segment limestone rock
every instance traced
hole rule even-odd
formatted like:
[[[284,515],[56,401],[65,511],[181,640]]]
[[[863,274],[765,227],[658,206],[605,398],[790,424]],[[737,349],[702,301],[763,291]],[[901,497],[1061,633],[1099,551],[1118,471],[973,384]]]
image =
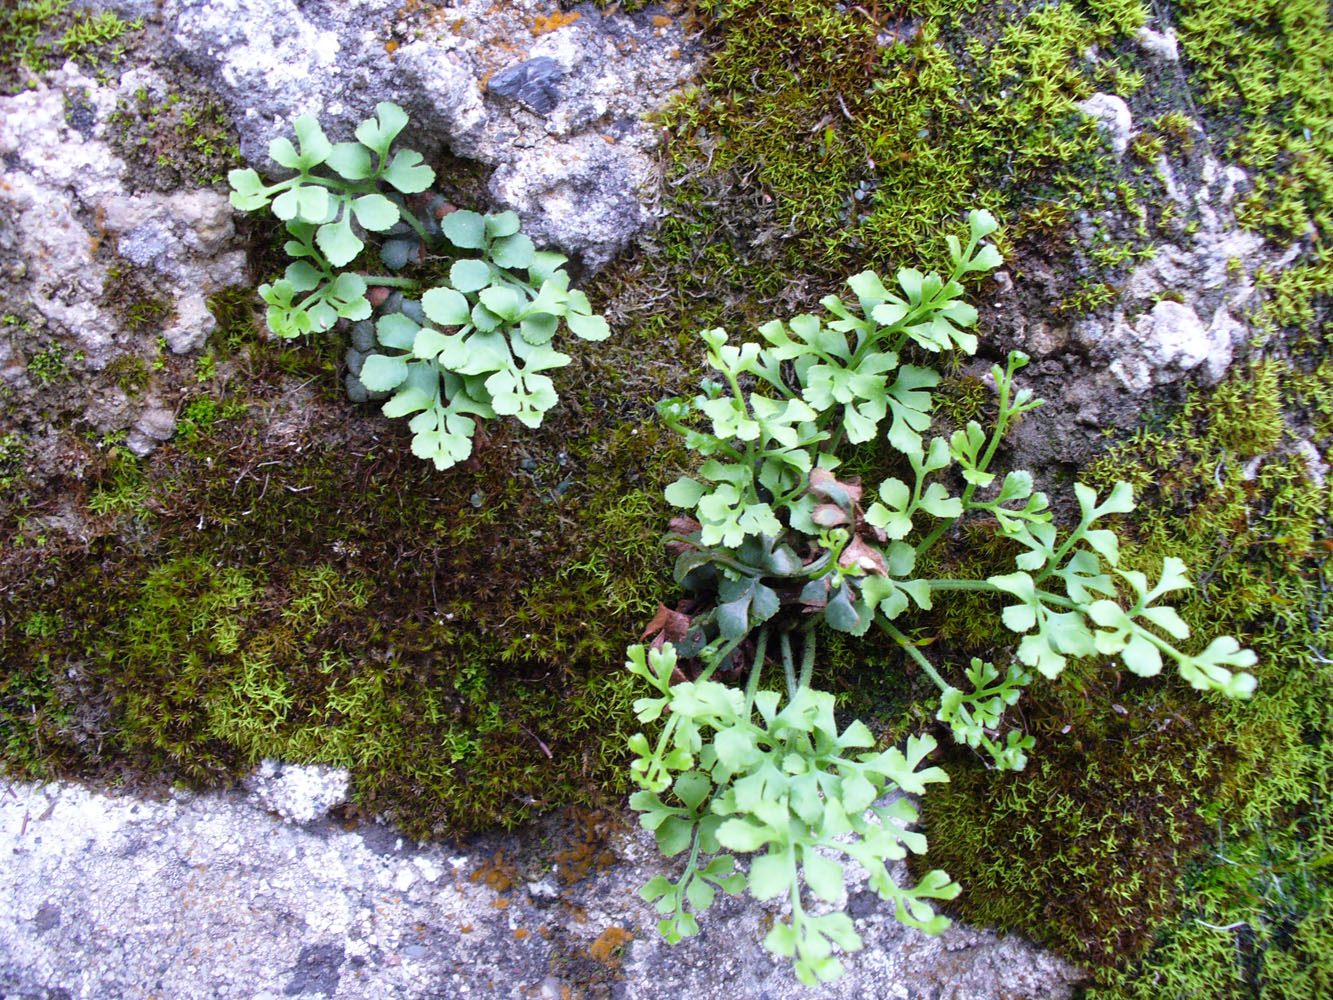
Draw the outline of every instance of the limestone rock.
[[[636,890],[664,864],[649,834],[628,825],[607,844],[617,862],[571,885],[543,878],[539,892],[526,886],[538,873],[525,871],[509,890],[470,876],[500,857],[521,859],[535,849],[507,836],[480,837],[463,845],[415,845],[372,821],[356,827],[284,821],[271,806],[276,800],[308,817],[332,800],[276,787],[298,768],[258,780],[276,799],[238,793],[197,795],[181,791],[160,802],[106,796],[69,784],[0,783],[0,938],[0,993],[9,996],[119,997],[137,995],[148,981],[156,994],[186,1000],[317,995],[349,998],[558,996],[579,984],[552,980],[552,968],[577,978],[578,962],[603,932],[615,927],[627,942],[617,975],[617,994],[641,1000],[728,996],[804,1000],[813,994],[761,945],[777,907],[745,897],[721,897],[710,912],[704,933],[672,948],[656,934],[657,916]],[[867,948],[846,957],[847,975],[817,991],[821,998],[946,996],[959,1000],[991,1000],[998,996],[1068,998],[1079,971],[1021,940],[956,925],[933,938],[895,922],[891,905],[860,891],[851,909]],[[542,832],[560,838],[558,826]]]
[[[116,362],[156,354],[159,335],[176,354],[199,351],[216,325],[205,300],[220,289],[247,283],[244,252],[234,247],[233,213],[224,195],[207,189],[166,194],[136,192],[124,162],[107,141],[107,122],[116,105],[117,90],[91,79],[70,64],[50,75],[45,85],[0,100],[0,154],[7,166],[0,194],[0,239],[8,264],[0,274],[0,297],[23,305],[25,324],[0,358],[0,380],[18,404],[40,393],[47,408],[72,407],[103,434],[132,427],[130,446],[140,455],[171,436],[164,416],[153,404],[81,389],[75,380],[80,371],[102,371]],[[128,322],[127,310],[138,304],[115,284],[130,271],[164,311],[161,328],[141,329]],[[35,355],[54,350],[59,352],[71,378],[38,380],[26,368]],[[80,117],[67,114],[71,95],[77,95]],[[132,84],[141,85],[145,72],[137,70]]]
[[[285,764],[272,760],[265,760],[257,770],[245,780],[244,784],[251,802],[292,822],[308,823],[321,818],[347,798],[350,778],[346,769],[314,765],[304,766]]]
[[[702,54],[678,24],[644,14],[606,14],[587,4],[575,14],[551,22],[547,0],[517,0],[497,6],[486,0],[460,0],[444,12],[427,7],[405,12],[399,0],[350,0],[337,4],[310,5],[288,0],[165,0],[159,6],[166,44],[214,87],[237,121],[243,154],[261,173],[272,168],[265,155],[269,141],[288,132],[290,119],[303,112],[315,113],[334,140],[343,138],[383,100],[397,101],[413,118],[402,142],[431,158],[445,150],[491,167],[490,208],[516,210],[533,239],[575,256],[586,269],[600,268],[652,220],[657,174],[652,154],[659,137],[643,118],[694,76]],[[100,6],[133,11],[135,0],[104,0]]]
[[[1117,157],[1123,156],[1127,150],[1132,133],[1133,122],[1131,112],[1123,99],[1115,95],[1104,93],[1097,93],[1076,105],[1084,114],[1096,120],[1099,128],[1106,133]]]

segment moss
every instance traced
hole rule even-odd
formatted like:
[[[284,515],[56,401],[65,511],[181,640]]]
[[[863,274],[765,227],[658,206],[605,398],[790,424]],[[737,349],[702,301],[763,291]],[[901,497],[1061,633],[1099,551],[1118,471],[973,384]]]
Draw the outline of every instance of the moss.
[[[241,165],[237,134],[224,107],[196,79],[179,69],[176,75],[178,89],[158,98],[142,88],[129,98],[121,98],[109,119],[111,142],[134,169],[136,176],[161,191],[176,191],[183,187],[202,187],[223,185],[228,170]]]
[[[1110,18],[1102,5],[1041,5],[1010,16],[993,9],[967,17],[967,36],[957,30],[969,5],[927,4],[914,17],[883,11],[878,22],[865,12],[809,2],[779,8],[746,1],[704,5],[717,18],[722,41],[701,93],[678,104],[666,117],[683,176],[706,157],[712,173],[729,169],[769,195],[791,259],[836,274],[853,258],[873,264],[917,262],[934,254],[935,237],[964,204],[988,207],[1007,220],[1053,200],[1081,206],[1098,196],[1095,183],[1102,140],[1073,104],[1094,90],[1091,68],[1081,62],[1087,47],[1112,42],[1144,17],[1140,4],[1120,3]]]
[[[1090,715],[1082,706],[1043,699],[1025,709],[1029,728],[1038,738],[1038,748],[1027,771],[996,776],[955,753],[949,788],[925,798],[923,817],[930,839],[929,865],[943,867],[965,887],[956,907],[970,920],[1019,931],[1086,964],[1122,962],[1149,944],[1153,927],[1170,909],[1178,876],[1207,831],[1200,808],[1218,777],[1219,762],[1197,743],[1189,725],[1167,725],[1174,713],[1136,704],[1124,717],[1111,712]],[[1112,701],[1121,696],[1114,690],[1092,690],[1090,695]]]
[[[0,438],[0,493],[8,492],[22,480],[24,464],[28,454],[28,444],[25,436],[17,431],[6,431]]]
[[[76,59],[94,67],[117,62],[124,56],[124,36],[142,29],[142,21],[124,22],[113,10],[96,13],[71,8],[70,0],[18,0],[0,13],[0,94],[14,94],[26,86],[26,73],[43,73],[64,59]]]
[[[31,357],[25,366],[28,373],[39,385],[45,387],[64,380],[70,376],[69,361],[66,357],[63,343],[53,342]]]
[[[1282,398],[1280,379],[1284,366],[1275,361],[1254,363],[1247,371],[1234,372],[1213,395],[1209,404],[1211,426],[1210,434],[1221,446],[1239,455],[1250,456],[1266,454],[1277,446],[1285,430],[1282,412]]]
[[[1258,174],[1243,213],[1246,224],[1287,238],[1300,236],[1312,225],[1325,243],[1333,232],[1333,87],[1328,70],[1333,67],[1333,24],[1324,0],[1188,0],[1176,6],[1180,43],[1201,104],[1211,111],[1226,141],[1225,154]]]
[[[1096,996],[1249,996],[1279,989],[1280,978],[1320,984],[1329,974],[1328,956],[1296,943],[1292,930],[1308,925],[1307,937],[1317,941],[1331,884],[1313,860],[1322,854],[1314,831],[1324,829],[1331,716],[1324,693],[1331,678],[1321,634],[1330,580],[1326,547],[1333,511],[1333,492],[1308,480],[1302,459],[1275,455],[1248,472],[1245,457],[1281,445],[1286,426],[1307,423],[1310,413],[1294,389],[1316,396],[1318,378],[1270,359],[1239,371],[1211,393],[1197,392],[1173,412],[1164,412],[1083,472],[1082,478],[1102,490],[1120,478],[1135,484],[1141,506],[1133,522],[1122,525],[1122,567],[1151,570],[1167,555],[1185,559],[1199,584],[1179,605],[1195,637],[1237,633],[1260,654],[1259,689],[1249,701],[1236,703],[1199,695],[1177,682],[1128,679],[1089,662],[1070,667],[1057,685],[1035,684],[1020,706],[1025,724],[1039,739],[1028,770],[1018,775],[987,775],[955,753],[951,784],[924,799],[923,819],[931,839],[928,865],[940,864],[965,886],[957,911],[969,919],[1023,932],[1091,967]],[[937,638],[950,646],[984,641],[971,625],[985,608],[939,613]],[[985,540],[971,539],[966,549],[985,566]],[[1270,849],[1268,860],[1237,875],[1234,868]],[[1198,921],[1225,928],[1238,920],[1250,930],[1206,931]]]
[[[409,454],[405,431],[342,398],[337,337],[303,349],[267,342],[224,348],[243,337],[253,311],[247,299],[227,295],[213,301],[221,326],[208,390],[183,405],[176,439],[144,461],[113,448],[78,491],[62,496],[62,482],[32,499],[38,512],[74,502],[90,517],[87,546],[6,558],[0,569],[17,615],[55,607],[70,609],[60,630],[36,636],[6,625],[5,646],[25,668],[10,681],[14,696],[0,711],[0,728],[44,749],[40,756],[10,756],[6,766],[24,775],[77,774],[134,783],[163,776],[205,785],[225,783],[263,756],[348,766],[363,807],[390,814],[418,837],[512,824],[570,802],[598,803],[619,790],[632,687],[620,668],[624,650],[666,586],[657,540],[667,515],[659,490],[674,474],[678,445],[644,422],[643,396],[657,395],[665,345],[602,344],[563,373],[562,403],[539,434],[495,424],[468,465],[441,475]]]

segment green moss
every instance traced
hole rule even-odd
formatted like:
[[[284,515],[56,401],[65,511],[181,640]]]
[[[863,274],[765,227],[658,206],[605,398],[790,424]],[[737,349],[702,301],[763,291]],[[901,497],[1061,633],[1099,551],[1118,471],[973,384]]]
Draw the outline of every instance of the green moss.
[[[1091,714],[1080,706],[1040,700],[1041,717],[1028,713],[1029,727],[1038,737],[1038,749],[1027,771],[999,776],[956,754],[949,788],[925,798],[923,817],[931,839],[930,865],[943,867],[965,887],[956,907],[970,920],[1021,932],[1086,964],[1123,962],[1149,944],[1154,924],[1170,911],[1177,879],[1207,830],[1200,809],[1217,777],[1219,761],[1197,743],[1188,727],[1168,725],[1173,713],[1136,704],[1124,717],[1111,712]],[[1093,690],[1090,695],[1113,701],[1118,697],[1111,689]]]
[[[1258,174],[1244,212],[1246,224],[1286,237],[1299,237],[1312,225],[1326,242],[1333,232],[1333,25],[1324,0],[1188,0],[1176,6],[1180,42],[1201,104],[1212,111],[1227,141],[1225,154]]]
[[[1179,606],[1195,637],[1236,633],[1260,655],[1258,692],[1245,703],[1203,697],[1177,683],[1121,677],[1092,662],[1075,665],[1055,685],[1038,682],[1020,705],[1025,725],[1039,740],[1028,770],[1018,775],[987,775],[955,753],[951,785],[924,798],[923,820],[932,839],[928,865],[941,865],[965,887],[957,908],[963,917],[1028,934],[1091,968],[1096,996],[1253,996],[1281,992],[1281,982],[1322,984],[1333,969],[1326,955],[1295,939],[1318,941],[1332,885],[1317,862],[1327,821],[1330,670],[1321,631],[1331,579],[1325,543],[1333,518],[1333,491],[1310,480],[1302,458],[1274,456],[1248,471],[1246,457],[1281,445],[1287,428],[1310,420],[1307,400],[1323,392],[1316,373],[1298,375],[1279,361],[1262,361],[1155,417],[1079,477],[1103,490],[1120,478],[1135,484],[1141,506],[1135,520],[1122,526],[1122,567],[1149,570],[1168,555],[1184,559],[1199,583]],[[973,625],[986,609],[940,610],[936,638],[954,647],[986,642]],[[985,572],[985,539],[971,538],[965,548]]]
[[[25,367],[29,375],[40,385],[44,387],[65,380],[70,376],[69,359],[66,358],[64,346],[58,342],[52,342],[41,351],[30,358]]]
[[[94,67],[119,61],[124,55],[123,39],[129,33],[142,30],[142,21],[124,22],[112,10],[95,14],[82,10],[71,10],[70,0],[19,0],[0,12],[0,94],[14,94],[26,86],[25,73],[42,73],[64,59],[76,59]]]
[[[689,175],[705,157],[713,173],[728,169],[768,195],[791,257],[830,273],[845,270],[849,258],[874,264],[917,262],[934,254],[935,238],[964,204],[985,206],[1008,220],[1055,200],[1095,208],[1102,139],[1073,103],[1094,91],[1092,68],[1081,61],[1090,45],[1111,43],[1144,19],[1138,3],[1036,5],[1012,15],[991,8],[966,18],[967,35],[957,30],[967,5],[926,4],[919,19],[894,20],[886,11],[878,25],[864,12],[807,1],[781,7],[751,2],[705,4],[718,21],[722,42],[700,93],[677,104],[666,117],[681,175]],[[876,37],[888,32],[899,41],[882,47]]]
[[[159,99],[142,88],[131,98],[122,98],[109,119],[113,144],[135,169],[136,176],[147,179],[157,190],[174,191],[184,187],[218,186],[224,183],[227,172],[241,163],[237,134],[225,109],[201,84],[179,70],[176,90]]]
[[[667,517],[660,490],[675,474],[679,446],[645,421],[643,398],[658,396],[670,345],[601,344],[563,374],[562,403],[539,433],[495,426],[467,465],[442,474],[411,456],[404,431],[342,397],[337,337],[295,351],[285,344],[242,342],[254,310],[247,296],[214,299],[222,350],[209,389],[183,406],[176,438],[144,461],[113,448],[89,475],[83,501],[90,540],[82,550],[33,552],[25,568],[10,558],[0,568],[15,615],[3,640],[19,664],[0,716],[5,739],[42,750],[7,756],[6,767],[25,776],[82,775],[135,783],[163,776],[205,785],[227,782],[264,755],[351,767],[358,801],[422,837],[515,823],[570,802],[595,803],[620,790],[631,686],[620,668],[624,649],[667,588],[658,539]],[[38,635],[16,628],[30,613],[56,607],[67,610],[59,630]],[[40,510],[61,502],[54,490],[33,500]]]
[[[1283,367],[1279,363],[1270,361],[1252,364],[1248,371],[1235,372],[1213,394],[1209,404],[1211,423],[1210,436],[1226,449],[1239,455],[1250,456],[1266,454],[1277,446],[1285,431],[1280,383]]]
[[[25,436],[17,431],[6,431],[0,438],[0,493],[6,493],[23,480],[24,465],[28,452],[28,444]]]

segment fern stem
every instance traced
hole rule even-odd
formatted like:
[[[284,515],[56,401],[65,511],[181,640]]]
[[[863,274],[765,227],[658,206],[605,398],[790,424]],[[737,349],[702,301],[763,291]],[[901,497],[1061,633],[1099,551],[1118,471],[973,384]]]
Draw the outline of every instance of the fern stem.
[[[943,678],[909,638],[887,620],[877,615],[875,619],[876,624],[899,644],[936,685],[943,692],[952,687]]]
[[[756,650],[750,675],[747,684],[745,710],[742,716],[749,720],[764,662],[769,635],[769,629],[766,624],[760,630],[756,642]]]
[[[789,700],[794,700],[798,689],[794,666],[789,632],[783,631],[780,635],[781,652],[788,693]]]
[[[805,632],[801,670],[799,681],[799,687],[803,689],[809,687],[811,681],[816,651],[816,633],[812,627],[806,627]]]

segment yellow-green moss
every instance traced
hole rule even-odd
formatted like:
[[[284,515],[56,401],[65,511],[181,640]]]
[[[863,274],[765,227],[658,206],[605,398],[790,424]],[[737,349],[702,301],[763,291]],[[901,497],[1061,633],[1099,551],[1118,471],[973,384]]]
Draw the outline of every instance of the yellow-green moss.
[[[1122,566],[1150,571],[1169,555],[1186,560],[1198,584],[1179,605],[1198,642],[1221,633],[1238,634],[1260,654],[1258,692],[1238,703],[1199,695],[1176,681],[1125,678],[1096,663],[1077,663],[1055,684],[1038,681],[1020,706],[1026,727],[1039,738],[1028,771],[1013,776],[984,773],[956,752],[951,784],[925,797],[922,816],[931,839],[930,866],[940,864],[965,887],[956,907],[963,917],[1028,934],[1092,968],[1097,996],[1265,996],[1282,981],[1322,983],[1333,971],[1327,957],[1303,942],[1317,940],[1333,884],[1314,861],[1323,851],[1314,832],[1327,826],[1330,667],[1322,632],[1332,574],[1327,564],[1333,492],[1314,481],[1302,455],[1273,456],[1253,470],[1247,457],[1291,442],[1288,429],[1310,419],[1296,388],[1313,395],[1319,378],[1271,360],[1240,370],[1212,392],[1197,392],[1173,413],[1162,414],[1083,472],[1081,478],[1102,490],[1120,478],[1135,484],[1141,510],[1122,526]],[[972,625],[984,609],[938,615],[941,642],[982,642]],[[1272,880],[1282,870],[1301,880],[1298,894]],[[1201,932],[1200,920],[1223,927],[1239,921],[1251,929]],[[985,546],[973,539],[967,550],[984,559]],[[1250,866],[1262,848],[1268,868]]]
[[[1225,154],[1255,173],[1255,187],[1242,213],[1246,224],[1288,237],[1299,237],[1312,225],[1326,242],[1333,232],[1333,81],[1328,73],[1333,66],[1333,18],[1324,0],[1184,0],[1175,6],[1180,43],[1200,104],[1210,110],[1224,130]]]
[[[124,22],[113,10],[94,14],[84,10],[71,10],[71,0],[18,0],[0,12],[0,94],[13,94],[25,85],[21,68],[31,73],[44,72],[65,59],[76,59],[96,67],[104,63],[115,63],[123,56],[125,35],[142,29],[142,21]]]

